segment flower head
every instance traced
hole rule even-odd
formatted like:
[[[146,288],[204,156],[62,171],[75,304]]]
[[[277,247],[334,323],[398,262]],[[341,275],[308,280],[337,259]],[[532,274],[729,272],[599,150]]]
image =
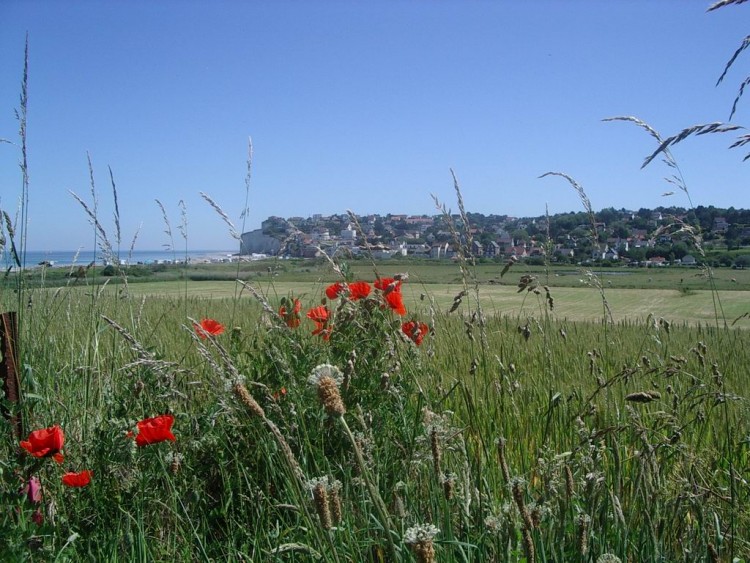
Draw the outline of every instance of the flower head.
[[[329,340],[333,326],[329,324],[329,312],[327,308],[321,305],[309,310],[306,315],[316,324],[316,329],[311,333],[314,335],[321,335],[324,340]]]
[[[328,321],[329,317],[329,313],[326,307],[321,305],[311,309],[307,312],[306,316],[312,320],[317,323],[324,323]]]
[[[435,549],[433,541],[435,537],[440,531],[438,528],[431,524],[423,524],[413,526],[405,531],[403,541],[410,546],[416,558],[419,563],[432,563],[435,559]]]
[[[370,284],[364,281],[356,281],[348,285],[349,291],[349,295],[350,299],[355,300],[366,298],[370,294],[371,290]]]
[[[20,442],[20,446],[29,452],[32,456],[41,458],[48,457],[52,457],[57,463],[62,463],[64,457],[60,452],[64,443],[64,434],[60,426],[56,425],[45,429],[37,430],[30,433],[28,440]]]
[[[384,293],[385,300],[389,307],[397,314],[401,316],[406,315],[407,311],[403,302],[403,298],[400,290],[395,290],[388,293]]]
[[[403,541],[407,544],[415,544],[421,542],[433,541],[434,539],[440,531],[437,527],[431,524],[418,524],[407,529],[404,534]]]
[[[165,441],[175,441],[176,439],[171,430],[174,420],[173,415],[160,415],[155,417],[145,419],[136,423],[138,434],[135,436],[136,444],[140,447]],[[128,436],[132,436],[131,432]]]
[[[325,377],[333,379],[337,386],[340,386],[344,380],[343,372],[336,366],[329,364],[320,364],[313,368],[307,380],[308,384],[317,387],[320,383],[321,379]]]
[[[385,278],[380,278],[374,282],[374,286],[378,289],[382,291],[386,294],[390,293],[394,291],[400,291],[401,287],[401,281],[402,280],[388,277],[383,277]]]
[[[194,326],[196,333],[201,339],[205,339],[210,336],[217,336],[223,333],[225,329],[224,325],[213,319],[208,318],[204,318],[199,323],[195,323]]]
[[[340,369],[335,366],[328,364],[322,364],[315,367],[308,378],[308,383],[316,387],[320,401],[328,414],[339,417],[343,415],[346,411],[343,401],[340,394],[339,387],[343,381],[343,374]]]
[[[299,327],[301,323],[300,315],[299,314],[301,310],[301,303],[298,299],[294,299],[292,307],[289,308],[283,303],[279,309],[279,314],[282,318],[288,327],[293,328]]]
[[[36,476],[31,476],[23,491],[26,495],[30,503],[37,504],[41,502],[42,498],[42,490],[40,478]]]
[[[61,478],[64,485],[71,487],[76,487],[78,488],[87,486],[90,482],[93,474],[91,470],[85,470],[77,473],[71,472],[65,473]]]
[[[420,345],[424,337],[429,333],[429,329],[428,325],[422,322],[413,321],[406,322],[402,324],[402,332],[412,340],[416,345]]]
[[[326,296],[331,300],[335,299],[348,291],[347,283],[336,282],[326,287],[325,292]]]

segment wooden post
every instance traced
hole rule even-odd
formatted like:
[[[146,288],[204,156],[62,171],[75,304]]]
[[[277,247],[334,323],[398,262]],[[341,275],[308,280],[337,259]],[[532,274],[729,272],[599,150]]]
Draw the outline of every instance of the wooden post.
[[[10,421],[16,438],[20,440],[24,438],[23,423],[20,407],[21,397],[21,387],[18,372],[18,325],[16,312],[5,312],[0,315],[0,375],[6,400],[13,404],[11,409],[3,408],[3,415]]]

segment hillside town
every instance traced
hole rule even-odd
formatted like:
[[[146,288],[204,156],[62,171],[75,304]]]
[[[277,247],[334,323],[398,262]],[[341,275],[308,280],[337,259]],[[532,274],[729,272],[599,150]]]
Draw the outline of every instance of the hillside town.
[[[377,260],[406,257],[449,260],[456,257],[462,244],[464,251],[481,260],[523,260],[532,263],[603,263],[641,266],[694,265],[701,262],[704,254],[710,254],[717,265],[750,267],[750,211],[699,206],[690,210],[676,207],[633,210],[607,208],[594,214],[575,212],[526,218],[468,212],[465,219],[456,214],[422,215],[393,214],[352,216],[348,214],[328,215],[315,214],[310,217],[268,217],[260,229],[242,234],[242,254],[269,255],[300,258],[317,258],[325,252],[329,257],[342,254],[355,257],[367,253]]]

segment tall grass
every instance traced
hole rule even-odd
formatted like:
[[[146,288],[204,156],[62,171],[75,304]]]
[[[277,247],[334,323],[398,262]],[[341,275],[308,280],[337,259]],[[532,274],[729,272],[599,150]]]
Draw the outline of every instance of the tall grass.
[[[338,302],[337,327],[328,343],[310,335],[311,327],[289,328],[253,300],[147,299],[135,323],[118,317],[118,300],[104,297],[96,303],[104,325],[116,338],[99,338],[97,356],[109,361],[91,363],[90,301],[69,290],[55,294],[39,290],[36,302],[55,315],[27,326],[27,415],[33,429],[59,423],[67,430],[66,469],[93,469],[95,478],[88,489],[65,491],[50,460],[39,468],[45,493],[45,522],[39,528],[28,520],[36,507],[18,495],[12,468],[29,471],[32,461],[5,462],[4,498],[19,511],[6,514],[2,533],[13,539],[8,557],[55,558],[74,532],[80,536],[63,549],[69,558],[281,560],[318,553],[324,561],[388,558],[390,537],[400,558],[408,559],[413,549],[403,541],[409,527],[432,524],[440,530],[433,540],[439,561],[513,561],[532,547],[536,560],[594,560],[605,552],[635,560],[707,558],[711,550],[748,557],[750,546],[737,530],[748,529],[747,487],[730,464],[746,468],[748,424],[747,385],[744,374],[748,360],[743,333],[706,327],[674,328],[667,323],[611,325],[609,337],[621,345],[608,348],[600,326],[546,320],[534,326],[529,338],[518,332],[518,318],[487,318],[488,366],[474,366],[475,352],[463,318],[433,310],[433,332],[419,348],[400,336],[398,319],[368,303]],[[322,362],[338,366],[349,380],[341,389],[348,431],[327,414],[306,378]],[[177,443],[136,449],[124,434],[141,418],[164,412],[174,413]],[[340,484],[341,522],[326,529],[319,519],[312,488],[323,477]],[[196,337],[183,314],[185,304],[193,317],[229,318],[236,307],[240,321],[233,330],[205,343]],[[286,454],[266,421],[250,415],[231,390],[241,381],[289,446]],[[8,434],[1,447],[10,461],[17,447]],[[83,418],[86,373],[91,383],[88,416]],[[289,451],[306,481],[289,468]],[[533,526],[526,523],[518,498],[528,510]],[[386,515],[378,511],[378,495],[385,503]],[[377,490],[368,493],[366,474]]]

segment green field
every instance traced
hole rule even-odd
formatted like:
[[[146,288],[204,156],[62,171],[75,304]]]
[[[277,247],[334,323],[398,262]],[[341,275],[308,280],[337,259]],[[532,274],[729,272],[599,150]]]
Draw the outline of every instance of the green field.
[[[517,317],[551,315],[560,320],[595,321],[604,317],[602,293],[608,304],[613,320],[641,321],[650,316],[667,318],[672,322],[694,324],[725,322],[740,327],[750,327],[750,319],[742,316],[750,311],[750,270],[714,270],[713,284],[717,291],[711,291],[711,283],[701,270],[674,268],[644,269],[605,269],[596,272],[602,291],[592,285],[584,270],[565,268],[532,268],[516,267],[501,278],[502,265],[492,264],[477,265],[475,276],[478,283],[480,304],[486,313]],[[193,267],[185,270],[173,268],[150,277],[161,277],[160,281],[148,281],[149,276],[129,277],[127,292],[133,296],[232,298],[238,295],[249,296],[234,279],[250,283],[275,303],[285,295],[311,296],[337,277],[326,262],[264,261],[250,264]],[[454,296],[463,289],[463,281],[455,264],[413,263],[385,264],[380,271],[381,277],[400,272],[409,273],[409,282],[404,291],[410,309],[419,310],[433,306],[444,311],[452,305]],[[554,302],[553,311],[545,310],[544,291],[539,295],[525,291],[518,293],[517,283],[522,275],[534,275],[540,287],[549,286]],[[357,279],[374,280],[372,265],[356,262],[351,266],[351,275]],[[105,291],[123,292],[122,280],[111,278]],[[469,302],[477,294],[472,290]],[[182,274],[188,281],[178,279]],[[431,298],[425,302],[423,295]]]
[[[746,272],[718,271],[712,293],[708,279],[675,271],[606,272],[595,287],[581,286],[582,272],[515,269],[502,278],[497,264],[470,271],[469,291],[454,313],[447,313],[464,284],[454,265],[399,264],[379,273],[410,272],[401,289],[408,314],[394,315],[379,289],[362,301],[328,300],[330,340],[321,338],[305,311],[321,303],[327,284],[337,279],[328,265],[276,262],[240,270],[240,277],[256,289],[257,296],[233,280],[238,268],[165,270],[163,280],[83,278],[55,287],[53,281],[2,291],[3,310],[18,310],[21,402],[4,402],[7,412],[22,415],[22,434],[5,420],[0,445],[0,503],[10,508],[0,515],[0,561],[432,561],[480,562],[499,561],[697,561],[750,559],[750,486],[750,412],[747,367],[750,363],[746,317],[728,325],[748,311]],[[22,454],[19,444],[31,431],[55,426],[65,430],[64,463]],[[131,437],[139,421],[167,413],[174,417],[174,440],[138,447]],[[300,298],[299,326],[276,315],[283,297]],[[224,333],[201,339],[192,320],[212,318],[225,327]],[[79,489],[62,484],[62,473],[92,470],[91,483]],[[412,319],[429,327],[419,346],[402,330],[402,322]],[[44,497],[36,501],[19,492],[32,477],[40,480]],[[516,290],[523,274],[537,276],[539,293]],[[357,263],[349,275],[374,280],[373,268]],[[603,292],[615,322],[604,324]],[[544,284],[548,284],[555,307],[549,308]],[[324,385],[321,372],[337,375]]]

